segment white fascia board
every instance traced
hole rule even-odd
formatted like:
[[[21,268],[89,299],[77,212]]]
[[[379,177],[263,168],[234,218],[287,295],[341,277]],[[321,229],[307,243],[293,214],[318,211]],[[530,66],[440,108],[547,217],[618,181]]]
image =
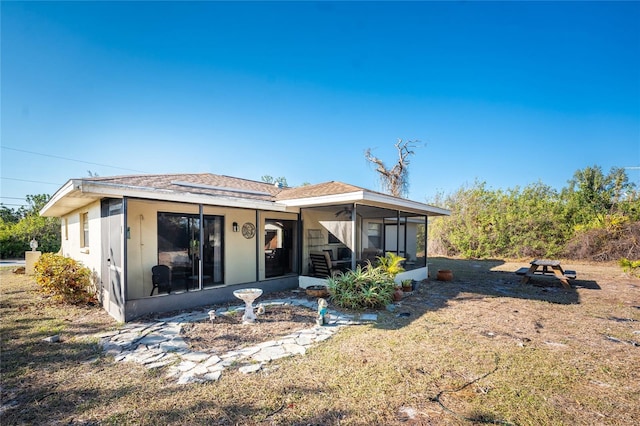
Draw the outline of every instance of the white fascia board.
[[[280,200],[279,203],[289,206],[296,207],[303,207],[329,205],[358,202],[363,200],[364,191],[357,191],[355,192],[332,195],[294,199],[284,200]]]
[[[385,204],[401,210],[404,209],[418,213],[425,212],[433,213],[429,216],[445,215],[449,215],[451,214],[450,210],[445,209],[410,200],[396,198],[396,197],[387,196],[383,194],[366,192],[363,200],[375,203]]]
[[[80,189],[84,193],[88,193],[103,196],[108,196],[116,198],[126,197],[164,201],[168,201],[207,205],[242,208],[259,210],[282,211],[280,212],[292,211],[285,205],[266,201],[228,197],[212,196],[188,193],[182,193],[169,190],[154,189],[114,184],[106,184],[102,183],[98,184],[91,182],[83,182]]]
[[[74,180],[69,180],[56,192],[42,208],[39,213],[42,216],[47,216],[47,212],[51,210],[55,204],[56,204],[65,197],[76,190],[76,184]]]
[[[332,195],[286,200],[281,200],[280,203],[290,206],[301,207],[309,207],[350,203],[368,202],[373,206],[383,206],[390,209],[406,210],[419,214],[430,213],[429,216],[450,215],[450,211],[448,210],[409,200],[400,199],[382,194],[363,191],[357,191],[355,192]]]

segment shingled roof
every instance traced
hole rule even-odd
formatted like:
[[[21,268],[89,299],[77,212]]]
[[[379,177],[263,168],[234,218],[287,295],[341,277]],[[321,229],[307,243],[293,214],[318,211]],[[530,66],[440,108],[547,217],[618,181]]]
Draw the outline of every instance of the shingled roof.
[[[228,176],[208,173],[199,173],[197,174],[161,174],[139,175],[126,175],[106,177],[95,177],[83,178],[83,182],[93,182],[126,187],[143,188],[208,195],[233,196],[270,201],[286,200],[342,194],[362,191],[366,189],[357,186],[335,181],[289,188],[283,188],[273,184]]]
[[[149,174],[102,177],[90,177],[70,180],[57,191],[41,212],[44,216],[54,216],[64,214],[87,203],[90,198],[96,200],[104,197],[125,196],[141,198],[184,202],[210,204],[284,211],[288,209],[304,206],[359,202],[365,199],[374,204],[400,208],[404,210],[419,212],[426,210],[435,214],[448,214],[444,210],[419,203],[394,197],[349,184],[334,181],[291,188],[285,188],[273,184],[223,175],[206,173],[194,174]]]
[[[152,189],[206,195],[231,196],[269,201],[273,201],[275,196],[283,189],[272,184],[222,175],[207,173],[200,173],[196,174],[161,174],[139,175],[127,175],[107,177],[99,177],[83,178],[83,182],[90,182],[127,187]]]
[[[315,197],[350,193],[364,190],[365,189],[352,185],[343,183],[341,182],[332,181],[313,185],[308,185],[292,188],[285,188],[276,196],[276,200],[289,200],[303,198]]]

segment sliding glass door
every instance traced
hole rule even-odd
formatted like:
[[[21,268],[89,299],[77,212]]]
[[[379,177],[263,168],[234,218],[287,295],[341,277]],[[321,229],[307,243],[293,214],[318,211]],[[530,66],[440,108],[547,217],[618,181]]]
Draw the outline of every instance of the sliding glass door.
[[[203,275],[202,280],[204,288],[207,288],[224,283],[223,268],[223,237],[222,233],[223,227],[223,218],[220,216],[204,216],[203,237]]]
[[[222,241],[223,217],[219,216],[203,216],[202,231],[202,245],[200,240],[201,232],[201,225],[200,216],[195,214],[158,213],[158,264],[168,265],[171,270],[171,292],[188,291],[200,289],[200,282],[205,288],[224,283],[223,264],[223,245]],[[202,275],[200,269],[202,263]]]

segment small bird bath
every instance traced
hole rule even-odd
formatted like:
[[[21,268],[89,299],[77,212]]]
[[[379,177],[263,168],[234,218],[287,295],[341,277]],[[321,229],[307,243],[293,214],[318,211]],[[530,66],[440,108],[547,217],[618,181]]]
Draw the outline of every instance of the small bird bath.
[[[243,324],[253,324],[256,319],[252,304],[256,299],[262,295],[263,290],[258,288],[247,288],[233,291],[234,296],[244,301],[246,305],[243,317],[242,316]]]

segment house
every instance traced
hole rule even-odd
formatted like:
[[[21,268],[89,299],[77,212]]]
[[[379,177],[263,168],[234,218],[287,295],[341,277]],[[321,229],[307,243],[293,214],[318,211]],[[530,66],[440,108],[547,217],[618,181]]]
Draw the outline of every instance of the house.
[[[427,277],[425,237],[428,217],[450,214],[447,210],[338,182],[329,182],[292,188],[227,176],[204,173],[186,174],[134,175],[71,179],[56,192],[42,210],[41,215],[61,218],[61,254],[80,261],[93,271],[103,307],[118,321],[129,321],[142,315],[234,300],[233,291],[240,288],[261,288],[265,293],[312,285],[323,279],[314,277],[309,254],[315,251],[327,251],[336,267],[353,268],[364,259],[390,251],[407,258],[407,278],[422,279]],[[170,270],[170,288],[154,288],[152,270],[155,265],[167,265]]]

